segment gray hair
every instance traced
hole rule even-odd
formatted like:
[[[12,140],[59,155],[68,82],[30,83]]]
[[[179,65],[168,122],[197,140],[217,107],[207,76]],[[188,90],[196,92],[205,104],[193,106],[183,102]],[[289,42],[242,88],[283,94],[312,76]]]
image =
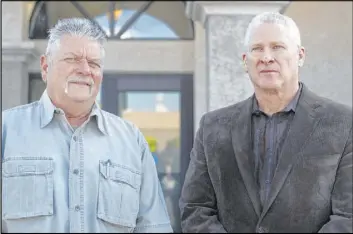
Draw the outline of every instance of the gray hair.
[[[104,31],[102,31],[100,27],[93,22],[88,19],[84,18],[69,18],[65,19],[60,19],[57,23],[53,28],[49,30],[48,43],[46,51],[46,56],[51,57],[55,49],[58,49],[60,45],[60,40],[62,36],[67,35],[72,35],[82,37],[87,37],[92,40],[98,42],[101,48],[101,54],[103,59],[105,55],[104,44],[106,41],[106,35]]]
[[[251,35],[254,28],[264,23],[276,24],[281,25],[287,28],[291,38],[297,46],[301,46],[301,41],[300,32],[295,22],[289,17],[276,12],[266,12],[259,14],[253,18],[248,27],[245,35],[244,44],[245,49],[248,50]]]

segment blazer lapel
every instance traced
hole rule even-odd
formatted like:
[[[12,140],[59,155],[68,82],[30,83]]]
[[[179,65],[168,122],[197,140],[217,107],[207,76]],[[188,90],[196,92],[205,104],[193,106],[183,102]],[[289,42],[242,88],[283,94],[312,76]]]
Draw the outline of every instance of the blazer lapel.
[[[279,156],[279,160],[274,176],[272,183],[271,189],[268,200],[264,206],[263,211],[261,217],[265,215],[275,199],[283,185],[291,170],[294,162],[296,161],[299,154],[302,149],[308,142],[310,137],[321,119],[316,115],[316,110],[319,106],[316,102],[317,99],[313,96],[314,94],[312,93],[303,85],[302,93],[297,106],[295,115],[291,124],[281,152]]]
[[[249,196],[253,205],[256,214],[260,217],[260,199],[259,194],[258,187],[255,180],[254,173],[254,166],[250,162],[254,157],[252,148],[251,129],[251,118],[252,100],[253,96],[252,96],[239,105],[233,116],[232,121],[232,127],[231,131],[232,137],[232,143],[237,164]]]

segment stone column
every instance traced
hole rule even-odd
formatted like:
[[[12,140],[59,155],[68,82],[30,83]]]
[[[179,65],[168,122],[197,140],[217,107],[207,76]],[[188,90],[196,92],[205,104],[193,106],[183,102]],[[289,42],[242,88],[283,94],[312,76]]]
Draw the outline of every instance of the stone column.
[[[29,81],[28,68],[28,63],[36,57],[34,53],[34,42],[21,42],[19,43],[3,42],[2,46],[2,110],[3,110],[19,105],[27,104],[28,102]]]
[[[206,38],[205,34],[206,32],[203,26],[200,22],[194,22],[194,35],[195,33],[194,42],[194,75],[193,73],[194,82],[194,133],[196,133],[199,122],[203,114],[208,111],[208,82],[207,78],[206,57]]]
[[[260,1],[228,1],[215,1],[211,2],[201,1],[191,1],[187,3],[186,12],[187,16],[195,22],[195,25],[201,24],[204,29],[203,39],[196,31],[195,46],[195,73],[194,77],[196,86],[198,83],[205,84],[195,88],[195,107],[196,111],[195,116],[195,125],[198,129],[198,123],[202,114],[205,112],[210,111],[236,103],[245,99],[253,93],[253,89],[248,77],[244,71],[241,58],[241,54],[243,50],[243,40],[247,26],[251,19],[257,14],[268,11],[274,11],[279,12],[288,5],[289,1]],[[204,43],[205,47],[205,59],[202,59],[202,49],[198,48],[197,43]],[[196,105],[201,105],[203,108],[198,109]],[[201,59],[196,57],[201,55]]]
[[[28,85],[29,81],[28,70],[28,62],[34,59],[33,55],[35,54],[34,43],[27,40],[24,35],[24,31],[23,27],[24,23],[23,16],[23,2],[4,2],[2,5],[2,60],[1,65],[2,71],[1,84],[2,110],[28,103]]]

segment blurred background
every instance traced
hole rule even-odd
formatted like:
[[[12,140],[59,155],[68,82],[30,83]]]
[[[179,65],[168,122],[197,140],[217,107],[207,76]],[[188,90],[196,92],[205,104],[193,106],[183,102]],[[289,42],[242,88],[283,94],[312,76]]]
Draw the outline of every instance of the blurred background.
[[[165,194],[169,214],[176,232],[180,231],[178,200],[185,173],[189,162],[189,155],[201,116],[206,112],[243,100],[252,94],[252,88],[241,64],[242,43],[247,25],[255,14],[265,11],[278,11],[293,18],[301,31],[302,43],[307,52],[306,61],[301,71],[301,80],[314,91],[342,103],[352,106],[352,2],[297,2],[285,1],[249,2],[201,1],[195,2],[177,1],[173,2],[153,1],[110,1],[94,2],[75,1],[59,2],[29,1],[17,2],[2,2],[2,89],[2,110],[39,100],[45,87],[40,75],[39,56],[44,53],[47,41],[47,30],[55,24],[58,19],[70,17],[85,17],[97,22],[109,37],[106,50],[104,78],[100,93],[97,99],[102,108],[133,122],[140,128],[148,141],[156,162],[160,180]]]

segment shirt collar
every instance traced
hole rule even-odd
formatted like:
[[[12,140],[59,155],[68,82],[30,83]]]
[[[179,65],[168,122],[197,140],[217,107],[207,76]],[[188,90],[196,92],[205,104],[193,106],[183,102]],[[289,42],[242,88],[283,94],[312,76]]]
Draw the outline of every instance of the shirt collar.
[[[299,88],[296,94],[289,104],[280,112],[288,112],[293,111],[295,113],[296,108],[298,103],[301,91],[303,86],[301,82],[299,82]],[[259,108],[257,100],[254,94],[253,101],[253,109],[252,113],[254,114],[258,114],[262,113],[262,110]]]
[[[47,91],[46,89],[43,93],[41,98],[39,102],[40,102],[41,108],[41,113],[40,115],[41,119],[40,123],[42,128],[46,127],[52,120],[54,116],[54,113],[59,114],[64,114],[63,110],[59,108],[56,108],[50,99],[48,95]],[[92,108],[91,115],[90,113],[90,118],[92,118],[96,120],[97,125],[99,129],[102,133],[108,135],[107,130],[105,125],[104,124],[104,117],[101,109],[97,103],[98,102],[95,102]]]

